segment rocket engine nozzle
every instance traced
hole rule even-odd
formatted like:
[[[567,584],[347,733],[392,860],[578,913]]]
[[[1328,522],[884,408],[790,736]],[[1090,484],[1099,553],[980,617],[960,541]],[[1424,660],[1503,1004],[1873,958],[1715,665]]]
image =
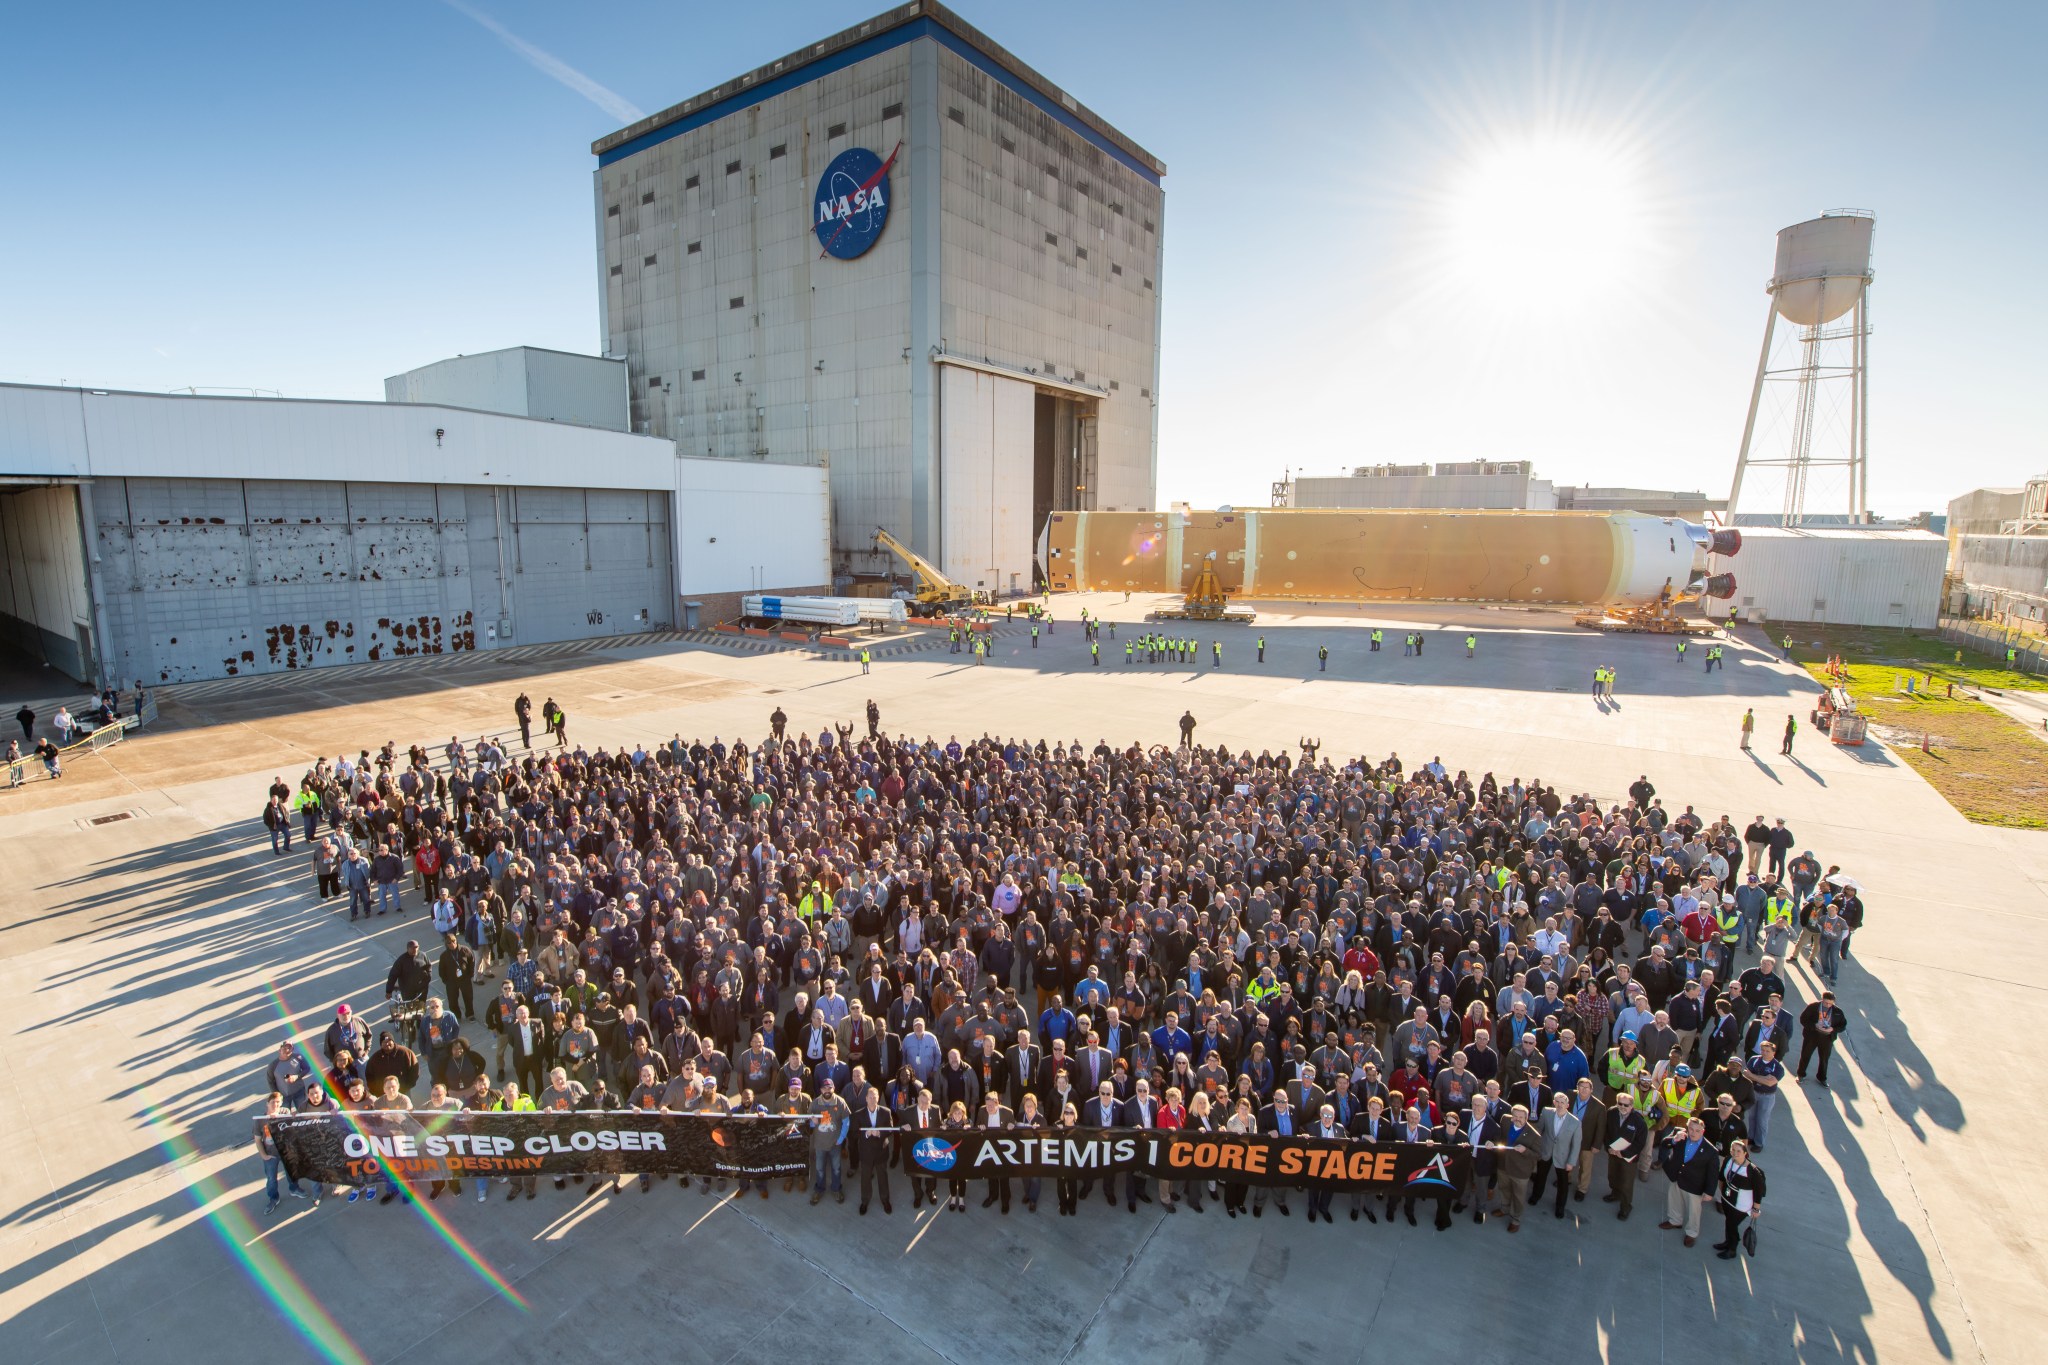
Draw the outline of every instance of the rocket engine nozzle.
[[[1719,528],[1712,532],[1710,552],[1715,555],[1723,557],[1733,557],[1739,553],[1742,543],[1741,531],[1734,528]]]
[[[1737,588],[1735,576],[1731,574],[1719,574],[1706,577],[1698,583],[1698,590],[1702,596],[1717,599],[1730,599],[1735,595]]]

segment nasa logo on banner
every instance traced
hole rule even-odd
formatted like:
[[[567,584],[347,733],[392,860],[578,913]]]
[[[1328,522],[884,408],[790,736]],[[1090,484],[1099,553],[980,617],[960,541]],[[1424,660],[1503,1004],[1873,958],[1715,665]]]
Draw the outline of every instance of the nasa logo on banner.
[[[912,1152],[914,1160],[924,1169],[935,1172],[949,1171],[957,1161],[958,1145],[947,1143],[934,1137],[919,1139],[913,1146]]]
[[[835,157],[821,176],[814,199],[814,228],[824,254],[843,260],[857,259],[872,247],[886,226],[892,194],[888,173],[901,146],[886,161],[867,148],[851,148]]]

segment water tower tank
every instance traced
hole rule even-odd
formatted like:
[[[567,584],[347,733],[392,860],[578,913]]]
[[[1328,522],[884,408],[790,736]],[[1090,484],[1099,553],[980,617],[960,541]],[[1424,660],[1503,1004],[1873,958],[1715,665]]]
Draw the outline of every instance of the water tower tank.
[[[1835,320],[1852,308],[1869,276],[1869,263],[1874,217],[1860,213],[1832,214],[1790,226],[1779,232],[1775,273],[1768,287],[1780,316],[1799,326],[1816,326]]]

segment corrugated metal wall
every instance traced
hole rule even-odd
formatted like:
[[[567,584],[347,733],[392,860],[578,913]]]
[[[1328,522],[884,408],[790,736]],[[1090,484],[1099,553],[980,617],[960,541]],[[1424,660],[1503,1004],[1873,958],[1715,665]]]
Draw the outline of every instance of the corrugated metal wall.
[[[972,588],[999,591],[1031,588],[1032,533],[1031,526],[1036,391],[1027,383],[949,365],[941,371],[941,485],[943,504],[943,568],[948,575]]]
[[[511,644],[600,637],[674,623],[674,602],[668,492],[483,487],[423,484],[129,478],[98,480],[94,486],[95,541],[108,636],[102,647],[110,674],[125,681],[175,682],[488,648],[500,642],[501,621],[512,623]]]
[[[1923,533],[1852,532],[1744,528],[1739,555],[1711,560],[1712,573],[1734,573],[1738,585],[1734,601],[1744,618],[1850,625],[1930,629],[1937,625],[1947,546],[1942,539]]]

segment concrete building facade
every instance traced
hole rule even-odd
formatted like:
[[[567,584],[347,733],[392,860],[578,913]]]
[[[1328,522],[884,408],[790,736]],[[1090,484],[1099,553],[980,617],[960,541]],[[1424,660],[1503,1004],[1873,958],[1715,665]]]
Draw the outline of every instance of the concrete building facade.
[[[685,622],[684,600],[703,603],[702,623],[718,619],[724,595],[759,589],[818,591],[830,582],[823,471],[725,464],[707,481],[665,441],[586,426],[431,405],[192,397],[0,385],[0,639],[79,681],[165,683],[631,633]],[[696,543],[708,536],[722,547],[707,555]]]
[[[757,69],[598,141],[594,190],[604,349],[629,365],[632,430],[672,438],[683,455],[828,468],[837,572],[872,575],[897,567],[872,549],[872,530],[884,526],[970,585],[1004,591],[1032,584],[1031,541],[1053,509],[1150,507],[1154,504],[1164,163],[943,6],[918,0]]]
[[[630,430],[627,369],[622,360],[523,346],[448,358],[385,379],[387,402],[452,406],[624,432]]]

